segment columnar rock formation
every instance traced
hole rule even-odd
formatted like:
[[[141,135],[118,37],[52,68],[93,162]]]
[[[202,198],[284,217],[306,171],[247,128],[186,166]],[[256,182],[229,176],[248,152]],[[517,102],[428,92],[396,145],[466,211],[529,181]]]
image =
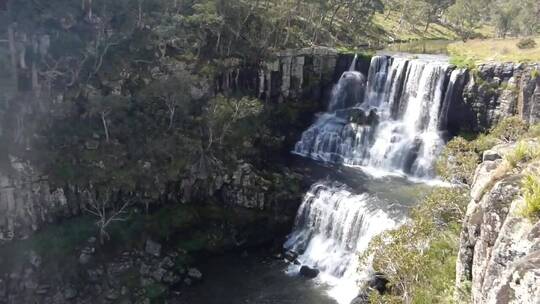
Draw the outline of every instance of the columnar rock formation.
[[[540,78],[537,73],[540,71],[540,64],[488,63],[479,65],[475,71],[470,71],[469,81],[465,86],[463,93],[463,99],[465,108],[461,108],[461,113],[456,111],[456,116],[470,113],[472,120],[468,122],[470,123],[473,131],[484,130],[497,123],[501,118],[512,115],[518,115],[526,121],[530,123],[535,123],[540,122]]]
[[[335,49],[324,47],[316,47],[297,50],[287,50],[276,53],[274,59],[263,62],[258,66],[244,66],[239,60],[231,60],[227,62],[224,72],[215,80],[215,91],[220,92],[240,91],[257,96],[265,101],[283,102],[287,100],[299,100],[303,98],[309,98],[315,100],[319,100],[326,89],[331,86],[334,79],[336,69],[344,69],[339,65],[348,59],[352,60],[352,55],[340,55]]]

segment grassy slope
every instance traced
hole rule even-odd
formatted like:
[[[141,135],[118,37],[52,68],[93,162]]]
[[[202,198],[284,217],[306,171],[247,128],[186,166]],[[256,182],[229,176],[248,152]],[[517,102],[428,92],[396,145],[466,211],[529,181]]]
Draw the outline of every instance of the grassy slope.
[[[398,12],[392,12],[387,15],[387,13],[383,14],[378,13],[374,16],[373,20],[375,27],[375,31],[370,35],[376,35],[390,41],[397,40],[405,41],[427,39],[438,39],[455,40],[459,38],[458,34],[452,29],[436,23],[430,24],[427,31],[424,33],[424,25],[419,25],[414,28],[407,24],[399,25],[399,18],[400,16]]]
[[[531,49],[520,49],[516,46],[520,38],[504,39],[488,39],[482,40],[478,39],[454,43],[449,46],[450,54],[455,57],[469,58],[475,62],[478,63],[489,61],[502,61],[525,62],[540,62],[540,37],[536,37],[535,39],[537,46]]]

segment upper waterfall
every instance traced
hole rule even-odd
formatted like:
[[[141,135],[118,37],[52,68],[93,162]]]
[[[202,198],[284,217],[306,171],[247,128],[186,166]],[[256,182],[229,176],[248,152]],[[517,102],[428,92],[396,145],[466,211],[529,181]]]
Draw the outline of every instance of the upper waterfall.
[[[433,163],[444,144],[443,134],[446,127],[446,116],[451,98],[452,91],[447,89],[463,73],[458,70],[452,71],[451,65],[443,60],[429,60],[418,58],[376,56],[372,58],[367,78],[357,71],[346,71],[335,86],[329,104],[327,113],[322,114],[312,126],[303,133],[302,137],[295,147],[294,153],[320,160],[354,166],[364,166],[426,178],[434,177]]]

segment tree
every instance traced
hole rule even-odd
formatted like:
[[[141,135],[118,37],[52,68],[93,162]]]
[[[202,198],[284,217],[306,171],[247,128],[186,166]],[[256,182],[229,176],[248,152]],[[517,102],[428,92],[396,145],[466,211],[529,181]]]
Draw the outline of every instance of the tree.
[[[422,12],[424,21],[425,21],[424,34],[428,31],[430,24],[438,21],[442,15],[452,4],[452,0],[422,0],[423,4],[422,6],[423,8]]]
[[[97,218],[96,223],[98,227],[100,243],[103,245],[110,237],[107,231],[110,224],[114,222],[127,220],[127,211],[132,201],[128,200],[121,202],[117,202],[113,201],[111,192],[113,191],[109,187],[105,187],[102,192],[95,192],[88,195],[88,201],[84,208],[85,211],[93,215]]]
[[[448,12],[448,16],[449,20],[457,29],[459,34],[463,40],[468,40],[473,34],[475,29],[480,26],[481,16],[481,12],[482,10],[480,1],[461,0],[457,0],[453,5],[449,7]]]
[[[189,112],[190,104],[192,100],[190,91],[193,81],[192,76],[185,71],[183,71],[171,76],[167,76],[152,83],[142,94],[144,97],[148,97],[164,105],[168,114],[168,121],[166,130],[168,131],[173,128],[175,117],[179,116],[181,117],[185,115]]]
[[[207,134],[208,141],[206,149],[209,150],[217,140],[220,148],[222,146],[226,135],[228,135],[235,123],[247,117],[258,115],[262,110],[262,104],[260,100],[247,97],[244,97],[240,99],[228,97],[219,94],[218,96],[209,101],[205,110],[205,118],[207,126]]]
[[[99,95],[95,96],[90,96],[88,101],[89,101],[90,116],[98,116],[101,122],[106,140],[108,144],[110,141],[110,124],[108,120],[109,116],[112,112],[117,111],[125,110],[127,106],[127,99],[122,96],[114,95],[102,96]]]
[[[507,35],[513,31],[515,32],[516,28],[516,24],[515,19],[519,16],[520,12],[520,3],[516,1],[505,1],[499,0],[494,3],[493,8],[493,21],[494,19],[497,35],[499,37],[506,38]]]

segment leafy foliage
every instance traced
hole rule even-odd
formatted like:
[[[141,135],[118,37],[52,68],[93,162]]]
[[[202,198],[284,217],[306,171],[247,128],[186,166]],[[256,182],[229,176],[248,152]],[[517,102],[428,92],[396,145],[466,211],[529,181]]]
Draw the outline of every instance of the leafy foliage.
[[[515,142],[528,131],[528,126],[526,122],[522,120],[519,116],[514,116],[510,117],[507,117],[501,120],[489,133],[496,138],[505,142]]]
[[[461,183],[471,185],[476,166],[479,160],[479,156],[475,150],[474,144],[461,137],[456,137],[448,142],[436,163],[436,169],[438,174],[443,178],[452,182]]]

